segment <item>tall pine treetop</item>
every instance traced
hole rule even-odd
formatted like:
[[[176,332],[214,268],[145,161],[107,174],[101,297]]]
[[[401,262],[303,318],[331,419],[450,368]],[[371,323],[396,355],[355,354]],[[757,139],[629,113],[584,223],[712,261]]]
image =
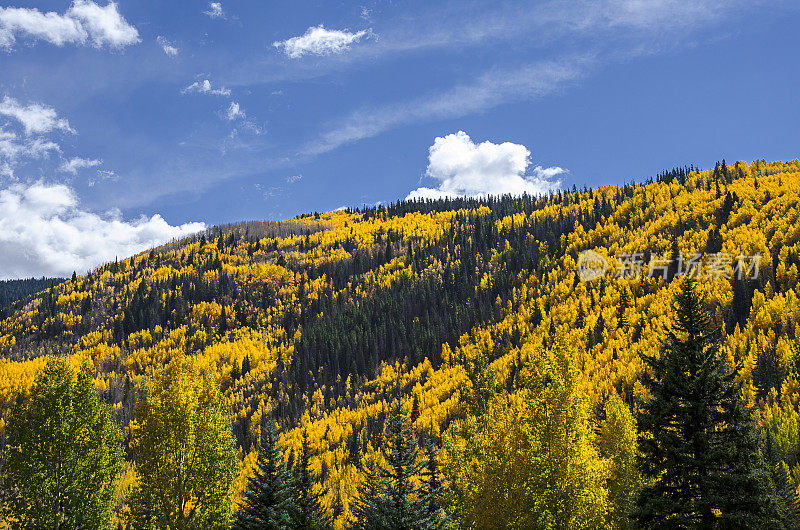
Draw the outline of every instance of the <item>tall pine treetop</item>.
[[[640,491],[633,516],[640,526],[647,528],[783,528],[779,505],[770,476],[759,453],[758,440],[751,412],[742,399],[740,385],[735,378],[735,373],[720,355],[721,332],[710,316],[690,279],[684,279],[676,298],[674,323],[668,334],[660,356],[642,356],[651,371],[642,381],[654,397],[643,405],[638,419],[640,431],[640,469],[644,477],[652,481]]]
[[[277,530],[291,527],[293,515],[298,511],[293,494],[292,474],[283,461],[277,443],[278,435],[271,422],[265,421],[261,427],[260,443],[257,463],[253,475],[249,480],[231,530]]]
[[[436,530],[445,528],[447,517],[437,503],[445,493],[437,463],[435,451],[428,451],[428,459],[420,458],[420,448],[401,403],[398,399],[393,405],[387,423],[381,451],[388,465],[379,467],[374,460],[368,460],[366,467],[367,479],[358,487],[359,497],[353,511],[356,520],[351,528],[367,530]]]

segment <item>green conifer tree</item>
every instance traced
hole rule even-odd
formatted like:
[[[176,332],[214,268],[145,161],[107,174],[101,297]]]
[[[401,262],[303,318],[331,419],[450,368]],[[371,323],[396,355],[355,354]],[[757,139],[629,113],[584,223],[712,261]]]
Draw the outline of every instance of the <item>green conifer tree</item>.
[[[761,452],[770,470],[775,489],[779,502],[779,506],[782,510],[782,517],[784,521],[784,525],[787,530],[800,530],[800,508],[797,501],[795,484],[792,478],[790,469],[785,460],[785,455],[779,448],[770,429],[765,429],[762,433],[762,441]]]
[[[296,510],[293,500],[291,474],[284,464],[277,445],[277,433],[273,425],[266,422],[261,429],[261,440],[257,463],[253,475],[249,480],[231,530],[280,529],[288,528],[292,521],[292,515]]]
[[[359,494],[353,512],[356,518],[351,528],[362,530],[423,530],[444,528],[446,523],[445,514],[434,501],[444,493],[435,458],[419,459],[420,449],[399,399],[393,406],[384,436],[385,442],[381,450],[388,464],[386,468],[379,467],[372,459],[365,466],[366,480],[358,489]],[[417,478],[428,474],[428,481],[422,481]]]
[[[720,353],[721,332],[708,313],[691,280],[686,278],[676,298],[676,317],[660,356],[643,356],[643,360],[652,372],[644,377],[644,384],[654,397],[642,406],[639,418],[640,471],[651,482],[640,490],[633,516],[641,527],[699,528],[783,528],[778,502],[771,479],[759,451],[757,435],[750,410],[742,399],[740,384]]]
[[[331,518],[322,504],[322,500],[325,491],[315,491],[310,466],[310,447],[307,432],[304,431],[300,454],[294,467],[294,485],[296,509],[292,510],[292,527],[298,530],[317,530],[330,528],[332,524]]]
[[[426,517],[428,529],[444,529],[449,521],[449,517],[446,512],[442,507],[446,501],[445,499],[447,491],[440,468],[438,452],[432,443],[425,444],[425,468],[423,472],[424,479],[423,488],[424,495],[427,499],[428,503]]]

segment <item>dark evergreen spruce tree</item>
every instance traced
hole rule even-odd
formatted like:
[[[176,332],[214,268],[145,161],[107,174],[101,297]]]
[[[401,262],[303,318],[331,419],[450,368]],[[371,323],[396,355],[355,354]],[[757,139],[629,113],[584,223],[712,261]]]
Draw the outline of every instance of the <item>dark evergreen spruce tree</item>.
[[[796,488],[788,467],[783,461],[772,468],[772,476],[779,502],[786,530],[800,530],[800,507],[798,504],[796,494]]]
[[[349,527],[355,530],[371,530],[388,529],[392,516],[390,503],[385,497],[387,491],[390,487],[390,481],[384,475],[373,459],[369,458],[364,465],[365,480],[358,488],[358,496],[352,508],[355,519]]]
[[[774,388],[779,396],[782,385],[787,375],[783,362],[775,347],[762,348],[759,346],[756,357],[756,362],[752,372],[753,383],[756,388],[759,397],[763,398],[769,395],[770,391]]]
[[[721,331],[708,314],[691,280],[685,279],[676,300],[676,320],[663,346],[660,357],[642,356],[652,373],[645,376],[643,383],[654,398],[644,404],[638,419],[639,425],[640,471],[651,483],[641,488],[632,517],[642,528],[784,528],[782,510],[769,472],[759,452],[759,441],[751,413],[741,396],[741,385],[735,381],[735,373],[720,355]]]
[[[419,458],[420,449],[399,399],[394,405],[387,425],[382,453],[388,464],[387,468],[380,467],[371,459],[365,466],[366,480],[358,489],[358,498],[353,509],[355,520],[351,527],[360,530],[416,530],[443,529],[447,521],[444,511],[437,504],[443,493],[443,486],[435,456],[435,452],[431,451],[427,460]],[[417,480],[421,476],[426,478],[422,481]]]
[[[445,503],[446,489],[442,475],[439,467],[438,452],[433,444],[429,442],[425,446],[425,451],[426,457],[425,464],[423,490],[428,503],[427,512],[427,516],[428,524],[426,528],[433,529],[439,529],[444,528],[449,519],[446,512],[442,507]]]
[[[307,433],[304,429],[301,451],[294,469],[294,488],[296,509],[292,515],[292,527],[298,530],[319,530],[331,528],[332,524],[331,517],[326,511],[321,502],[324,492],[315,492],[310,469],[310,448]]]
[[[770,470],[775,490],[779,500],[779,506],[783,511],[784,526],[788,530],[800,530],[800,506],[797,501],[796,494],[796,487],[790,473],[790,468],[786,463],[787,456],[780,450],[769,428],[763,431],[761,452]]]
[[[285,529],[292,523],[292,514],[298,509],[294,503],[291,472],[284,464],[277,445],[277,433],[270,421],[262,426],[258,459],[254,474],[250,479],[232,526],[232,530],[277,529]]]

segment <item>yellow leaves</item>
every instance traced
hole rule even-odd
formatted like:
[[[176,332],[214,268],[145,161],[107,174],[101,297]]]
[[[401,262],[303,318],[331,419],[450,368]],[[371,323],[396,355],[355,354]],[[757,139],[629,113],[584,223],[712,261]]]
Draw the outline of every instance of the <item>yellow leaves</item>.
[[[229,377],[234,364],[241,366],[245,357],[249,358],[252,370],[265,371],[270,371],[274,368],[279,352],[279,348],[270,348],[259,334],[250,329],[235,330],[229,340],[208,346],[197,358],[197,363],[202,368],[217,372],[220,381],[224,380]]]
[[[639,354],[658,354],[664,329],[670,321],[675,284],[648,278],[613,278],[618,253],[670,251],[674,243],[683,253],[704,252],[711,229],[719,227],[724,251],[732,254],[762,252],[762,273],[771,274],[772,252],[782,245],[773,283],[756,291],[747,324],[729,331],[724,353],[741,362],[745,394],[754,402],[751,373],[758,348],[775,347],[784,363],[791,356],[790,329],[797,333],[800,311],[797,294],[798,271],[790,256],[800,252],[799,163],[756,163],[727,188],[738,197],[726,224],[718,226],[726,189],[718,199],[708,171],[689,174],[685,188],[676,181],[621,188],[608,187],[571,194],[562,201],[538,201],[531,210],[491,219],[499,237],[495,250],[468,257],[462,240],[480,243],[471,229],[492,212],[487,207],[426,214],[416,212],[391,217],[386,207],[367,214],[332,212],[236,231],[233,243],[217,244],[217,235],[209,236],[207,245],[178,243],[162,247],[154,260],[145,253],[104,268],[54,290],[56,313],[40,312],[40,298],[0,322],[0,351],[21,360],[41,354],[37,332],[60,328],[66,351],[91,357],[100,372],[95,388],[115,394],[127,373],[134,384],[178,355],[192,351],[198,368],[209,372],[225,389],[225,400],[238,424],[247,425],[256,440],[261,418],[282,411],[298,388],[292,386],[294,347],[316,315],[300,314],[301,296],[315,311],[328,313],[338,304],[360,304],[364,299],[407,280],[444,281],[447,268],[458,270],[467,265],[477,272],[476,285],[454,286],[467,292],[493,292],[485,303],[492,316],[451,343],[433,344],[429,356],[441,348],[442,367],[426,360],[416,365],[395,360],[377,367],[378,376],[370,382],[341,368],[341,378],[323,389],[318,367],[310,367],[316,385],[307,389],[303,423],[317,452],[313,465],[318,474],[326,467],[329,485],[340,486],[345,513],[362,473],[347,459],[350,436],[369,454],[374,451],[364,434],[386,410],[386,396],[402,387],[407,410],[415,407],[414,429],[437,437],[448,423],[463,417],[463,394],[472,388],[463,365],[486,353],[501,387],[520,386],[521,369],[531,361],[532,349],[519,344],[552,344],[554,331],[575,346],[574,359],[580,370],[580,384],[591,407],[600,407],[618,387],[636,399],[648,397],[638,381],[643,369]],[[118,329],[139,285],[146,291],[157,288],[155,305],[171,311],[139,332]],[[0,406],[29,384],[38,359],[18,363],[0,362]],[[702,280],[699,285],[718,322],[729,322],[735,295],[729,280]],[[577,275],[576,253],[591,247],[611,261],[611,273],[601,281],[581,282]],[[529,246],[532,263],[508,278],[505,268],[518,240]],[[796,410],[800,397],[797,377],[789,375],[778,398],[783,408]],[[515,429],[524,408],[517,393],[507,400],[504,423]],[[511,440],[498,431],[496,455],[514,454]],[[243,453],[237,489],[242,486],[254,455]],[[426,255],[425,249],[442,242],[451,246],[450,255]],[[299,448],[300,430],[294,429],[282,433],[288,445]],[[91,292],[92,311],[81,315],[81,304]],[[249,374],[234,377],[247,358],[251,367]],[[221,278],[230,279],[233,289],[221,294]],[[282,382],[273,377],[281,358],[283,367]],[[355,259],[374,263],[368,270],[354,265]],[[507,281],[514,286],[507,292],[493,293]],[[520,236],[518,230],[536,223],[538,228]],[[788,412],[772,411],[766,422]],[[117,402],[114,410],[122,417],[125,409]],[[596,333],[601,314],[604,332]]]
[[[27,393],[31,386],[36,373],[45,366],[47,358],[43,356],[32,360],[21,362],[15,362],[4,359],[0,359],[0,400],[2,400],[2,405],[7,406],[11,403],[18,393]]]
[[[218,323],[222,312],[222,306],[215,302],[206,302],[202,301],[193,306],[190,318],[190,322],[197,327],[207,328]]]
[[[170,330],[168,334],[159,336],[150,346],[128,351],[125,360],[125,365],[129,368],[131,368],[138,372],[145,373],[152,370],[153,367],[160,367],[176,353],[185,352],[187,346],[186,325],[173,330]]]
[[[324,409],[324,397],[323,395],[324,387],[316,389],[312,397],[312,402],[311,415],[314,417],[318,417],[322,416]]]
[[[151,281],[154,280],[165,280],[170,278],[173,274],[173,270],[171,267],[163,266],[155,270],[150,277]]]
[[[0,335],[0,350],[8,348],[12,346],[16,343],[16,337],[12,335]]]
[[[107,392],[109,388],[109,385],[107,380],[98,378],[94,380],[94,387],[97,392],[102,393]]]
[[[255,280],[267,280],[271,283],[279,286],[284,285],[293,281],[293,275],[286,268],[270,263],[252,263],[254,264],[243,265],[239,267],[233,268],[231,272],[235,274],[237,273],[247,278]]]
[[[90,294],[84,291],[71,291],[73,292],[59,294],[57,301],[57,305],[64,307],[68,306],[74,303],[79,303]]]
[[[539,352],[527,345],[524,349],[530,361],[526,388],[510,395],[498,395],[491,400],[485,417],[468,417],[454,424],[446,437],[444,455],[447,478],[454,492],[460,514],[467,525],[483,528],[501,520],[510,524],[512,528],[544,527],[601,528],[606,526],[608,465],[591,445],[588,418],[588,403],[577,379],[572,352],[566,352],[561,345],[553,352]]]
[[[110,333],[106,331],[95,331],[84,334],[78,342],[77,349],[80,350],[85,350],[93,348],[110,339]]]
[[[137,417],[131,428],[131,447],[134,452],[139,479],[129,501],[132,516],[138,527],[151,509],[156,508],[157,526],[171,526],[174,521],[193,511],[192,505],[197,507],[200,526],[205,519],[212,528],[227,519],[230,512],[230,490],[237,473],[235,468],[237,461],[226,410],[212,374],[202,370],[188,356],[178,355],[150,379],[145,380],[140,387],[142,396],[136,407]]]
[[[153,340],[149,330],[141,330],[141,331],[130,334],[128,338],[129,348],[135,349],[139,349],[148,347],[152,344]]]
[[[234,512],[238,507],[241,496],[247,487],[248,481],[253,475],[258,456],[258,451],[254,449],[243,456],[239,458],[240,465],[238,474],[233,483],[231,495],[231,508]]]

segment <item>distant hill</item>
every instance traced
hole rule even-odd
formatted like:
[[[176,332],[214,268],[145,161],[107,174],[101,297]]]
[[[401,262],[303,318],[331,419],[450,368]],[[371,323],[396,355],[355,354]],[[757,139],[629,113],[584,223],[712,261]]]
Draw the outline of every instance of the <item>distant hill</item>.
[[[343,522],[363,473],[365,459],[375,454],[391,400],[403,398],[419,435],[439,446],[451,422],[465,415],[463,397],[479,359],[488,358],[499,391],[516,392],[529,352],[563,337],[571,346],[597,423],[603,419],[606,400],[616,392],[634,411],[647,393],[639,381],[644,369],[640,354],[658,354],[681,273],[698,264],[698,287],[725,333],[725,353],[740,369],[746,399],[757,409],[760,425],[771,433],[796,483],[800,483],[800,442],[796,434],[800,410],[800,355],[796,341],[800,319],[800,161],[770,162],[760,160],[701,171],[685,166],[635,184],[558,191],[541,196],[403,202],[372,208],[305,215],[280,223],[252,222],[219,227],[102,267],[73,280],[43,280],[53,287],[13,307],[0,324],[0,380],[0,416],[21,388],[29,386],[46,353],[90,357],[97,369],[95,386],[123,428],[133,419],[138,385],[177,353],[187,353],[215,373],[230,408],[232,428],[242,456],[242,474],[249,473],[263,417],[274,419],[280,427],[281,443],[298,449],[304,428],[311,443],[316,480],[329,485],[326,506],[340,506],[338,522]],[[29,280],[0,295],[14,300],[50,285]],[[600,267],[583,270],[587,254]],[[599,273],[591,282],[581,272]]]
[[[66,280],[62,278],[47,278],[43,277],[38,279],[36,278],[12,280],[0,280],[0,309],[6,308],[16,301],[20,300],[34,294],[55,286]]]

